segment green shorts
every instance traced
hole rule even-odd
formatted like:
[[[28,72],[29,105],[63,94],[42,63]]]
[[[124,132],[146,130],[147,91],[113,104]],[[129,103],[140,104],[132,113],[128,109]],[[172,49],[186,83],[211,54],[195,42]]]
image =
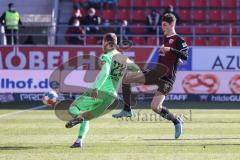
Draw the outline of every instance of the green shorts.
[[[91,119],[94,118],[96,118],[104,114],[107,109],[116,99],[114,96],[110,96],[105,94],[99,94],[97,98],[96,99],[92,99],[90,92],[87,92],[83,95],[78,97],[72,104],[69,109],[69,114],[70,112],[71,116],[75,118],[75,117],[79,116],[82,112],[89,111],[90,116],[91,114]]]

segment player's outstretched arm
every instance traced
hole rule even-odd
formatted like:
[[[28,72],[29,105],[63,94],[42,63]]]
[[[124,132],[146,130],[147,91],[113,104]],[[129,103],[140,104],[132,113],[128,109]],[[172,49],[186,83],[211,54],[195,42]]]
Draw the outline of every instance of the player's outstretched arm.
[[[172,48],[170,48],[170,51],[178,55],[179,57],[180,58],[184,60],[187,60],[188,58],[188,49],[186,48],[181,49],[183,50],[179,50]]]
[[[183,38],[180,38],[177,42],[177,48],[170,48],[170,51],[178,55],[178,59],[179,58],[183,60],[187,60],[188,58],[188,47],[186,43]]]

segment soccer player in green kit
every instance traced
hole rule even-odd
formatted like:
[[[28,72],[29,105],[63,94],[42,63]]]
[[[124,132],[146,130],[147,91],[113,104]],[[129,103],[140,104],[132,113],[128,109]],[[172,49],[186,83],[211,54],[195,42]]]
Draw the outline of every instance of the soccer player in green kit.
[[[66,123],[66,128],[71,128],[81,122],[78,137],[77,139],[71,147],[72,148],[82,147],[83,140],[87,133],[89,128],[89,120],[96,118],[104,114],[110,106],[114,104],[117,100],[117,93],[119,86],[121,83],[126,70],[128,69],[137,72],[140,70],[138,66],[128,59],[128,57],[123,55],[118,51],[117,40],[117,36],[113,33],[107,33],[104,37],[102,47],[104,52],[100,58],[101,66],[102,68],[95,83],[94,83],[92,88],[81,96],[78,97],[71,105],[69,109],[70,115],[74,118]]]

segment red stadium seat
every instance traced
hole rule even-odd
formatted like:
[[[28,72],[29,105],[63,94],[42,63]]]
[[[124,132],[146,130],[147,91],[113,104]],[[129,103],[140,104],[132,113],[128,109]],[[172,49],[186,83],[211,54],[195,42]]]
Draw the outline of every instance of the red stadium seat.
[[[231,31],[231,34],[237,34],[237,32],[238,32],[236,27],[232,26],[230,29],[230,26],[224,26],[223,30],[223,34],[228,35],[229,35]]]
[[[232,8],[236,8],[237,6],[237,0],[224,0],[224,7],[227,8],[227,7]]]
[[[115,14],[114,10],[106,9],[108,10],[103,10],[103,16],[102,14],[103,19],[105,19],[106,21],[106,19],[110,20],[114,20],[115,18]]]
[[[221,46],[221,37],[217,37],[213,36],[209,38],[208,45],[211,46]]]
[[[144,7],[145,9],[146,5],[146,0],[134,0],[133,3],[133,7]]]
[[[191,20],[191,10],[185,9],[187,10],[179,10],[179,14],[180,18],[181,21],[190,22]]]
[[[72,0],[72,3],[75,4],[79,3],[79,0]]]
[[[200,9],[196,10],[198,9],[194,10],[194,16],[193,20],[196,21],[206,21],[206,11],[204,10],[198,10]]]
[[[117,19],[122,20],[130,20],[130,11],[126,9],[119,9],[117,13]]]
[[[207,6],[206,0],[194,0],[194,5],[192,6],[197,7],[198,7],[206,9],[206,5]]]
[[[222,34],[222,32],[221,27],[217,26],[209,26],[208,30],[208,34],[218,34],[218,35]]]
[[[162,3],[163,7],[168,7],[166,6],[172,5],[174,8],[176,5],[176,0],[162,0]]]
[[[192,34],[191,27],[183,25],[181,27],[180,25],[177,29],[177,31],[180,35],[183,34],[188,34],[186,35]]]
[[[119,0],[118,3],[118,7],[128,7],[128,9],[131,5],[131,1],[129,0]]]
[[[224,21],[237,21],[237,15],[236,10],[224,10]]]
[[[225,37],[224,40],[223,45],[226,46],[237,46],[238,44],[237,43],[237,39],[236,38],[232,38],[232,42],[230,42],[230,38],[229,37]]]
[[[213,9],[215,10],[210,10],[209,15],[209,21],[219,21],[220,22],[222,18],[221,10],[219,10]]]
[[[235,26],[237,22],[235,21],[230,21],[226,24],[232,24],[230,25]]]
[[[98,16],[102,15],[101,14],[100,15],[101,11],[97,9],[96,10],[96,15]]]
[[[203,25],[199,24],[200,25],[195,25],[194,30],[195,28],[195,34],[201,35],[202,34],[207,34],[207,27]]]
[[[131,33],[136,34],[144,34],[144,30],[145,32],[144,27],[143,25],[138,23],[134,23],[133,25],[134,25],[131,29],[130,27]]]
[[[147,45],[157,45],[157,39],[154,37],[148,37],[147,40]]]
[[[88,0],[72,0],[72,1],[74,4],[83,3],[88,3]]]
[[[192,45],[192,41],[191,37],[184,37],[184,39],[188,46],[191,46]]]
[[[178,5],[180,8],[191,8],[192,6],[192,0],[179,0]]]
[[[145,39],[141,37],[133,37],[132,40],[134,45],[144,45],[145,43]]]
[[[96,45],[97,43],[97,38],[96,37],[88,36],[86,38],[86,44],[89,45]]]
[[[195,44],[193,45],[200,46],[206,46],[207,43],[205,42],[207,42],[206,37],[195,37],[194,42],[195,40]]]
[[[138,21],[144,21],[146,17],[145,14],[145,10],[144,10],[136,9],[138,10],[134,10],[133,13],[133,20]]]
[[[220,0],[209,0],[209,7],[214,8],[218,8],[222,7],[222,1]]]
[[[149,0],[148,6],[154,8],[160,8],[161,6],[161,1],[159,0]]]
[[[80,3],[87,3],[89,1],[87,0],[79,0]]]

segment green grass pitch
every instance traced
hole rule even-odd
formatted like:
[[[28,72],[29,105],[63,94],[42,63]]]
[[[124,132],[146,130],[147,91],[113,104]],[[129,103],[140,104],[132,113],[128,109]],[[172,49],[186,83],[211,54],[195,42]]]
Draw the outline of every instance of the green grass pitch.
[[[191,112],[187,109],[172,109],[173,112],[178,114],[183,113],[185,118],[184,133],[179,140],[174,140],[174,129],[172,124],[164,120],[156,118],[150,118],[151,110],[147,109],[142,110],[138,109],[135,110],[135,117],[132,119],[115,119],[111,118],[111,114],[119,111],[115,110],[100,118],[90,122],[90,130],[85,140],[83,149],[70,149],[69,147],[76,138],[78,127],[70,129],[64,129],[65,122],[58,120],[54,114],[53,110],[36,110],[29,112],[23,112],[15,115],[1,116],[5,114],[18,111],[19,110],[6,110],[2,109],[0,112],[0,160],[34,160],[38,159],[51,160],[108,160],[121,160],[125,159],[134,160],[144,159],[155,160],[163,159],[168,160],[235,160],[240,159],[240,110],[227,110],[219,109],[205,110],[193,109]]]

